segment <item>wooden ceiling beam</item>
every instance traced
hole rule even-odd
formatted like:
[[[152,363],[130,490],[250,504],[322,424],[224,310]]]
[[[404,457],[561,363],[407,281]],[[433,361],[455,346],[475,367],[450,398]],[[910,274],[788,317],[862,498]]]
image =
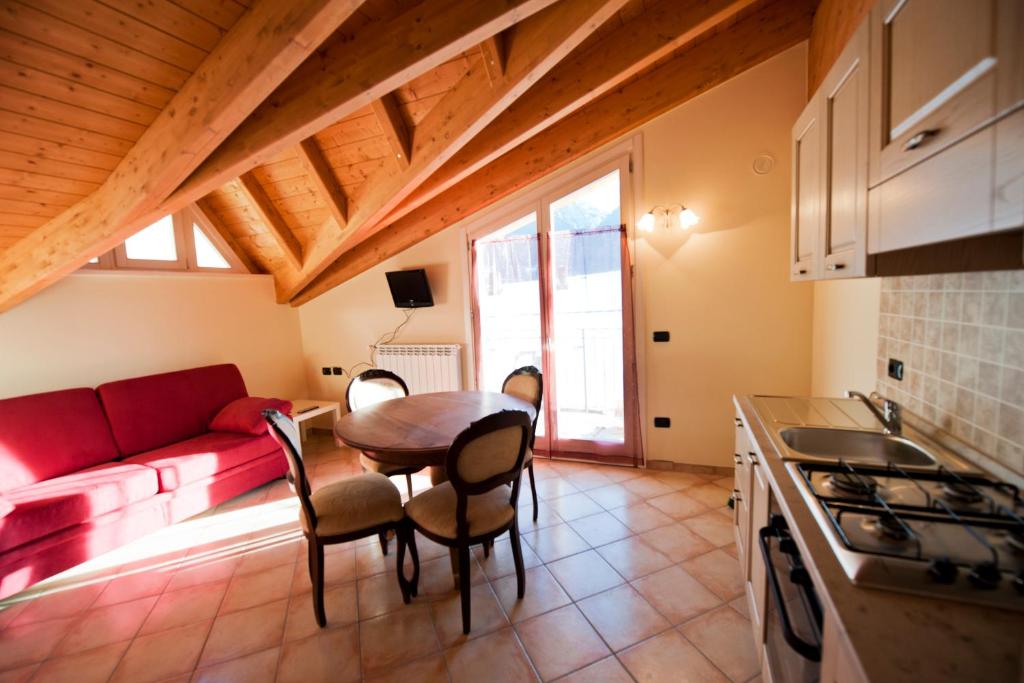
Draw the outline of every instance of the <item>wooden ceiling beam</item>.
[[[348,205],[347,198],[315,139],[311,137],[304,140],[296,147],[297,155],[305,168],[317,194],[326,205],[331,217],[336,224],[338,230],[343,229],[348,219]]]
[[[222,186],[244,172],[269,161],[276,155],[403,85],[409,81],[480,43],[484,39],[552,4],[557,0],[489,0],[485,2],[467,2],[463,0],[424,0],[391,20],[372,24],[353,35],[338,36],[305,63],[266,100],[175,192],[169,200],[171,205],[190,202]]]
[[[239,186],[243,194],[278,245],[287,261],[295,268],[301,269],[303,262],[303,248],[272,201],[267,195],[259,181],[250,171],[239,176]]]
[[[209,204],[208,199],[200,199],[191,206],[193,210],[203,227],[214,231],[228,247],[234,255],[250,273],[257,274],[264,272],[256,265],[245,250],[238,243],[216,212]]]
[[[117,245],[161,215],[155,209],[225,138],[361,4],[361,0],[295,0],[285,3],[274,0],[257,0],[205,59],[120,162],[111,175],[94,193],[38,228],[0,256],[0,311],[4,311]]]
[[[751,6],[755,0],[707,0],[697,3],[682,3],[669,0],[658,3],[632,19],[583,53],[571,55],[528,91],[482,133],[471,141],[409,196],[385,221],[392,222],[408,214],[516,146],[647,68]]]
[[[297,293],[335,260],[349,246],[368,236],[370,230],[430,175],[528,89],[530,85],[552,68],[625,4],[626,0],[563,0],[557,4],[521,22],[509,36],[506,72],[501,81],[490,88],[484,68],[478,63],[439,101],[414,132],[410,165],[397,174],[390,168],[383,168],[369,177],[352,200],[355,207],[344,233],[339,236],[323,230],[316,234],[310,245],[306,268],[294,272],[277,273],[279,298],[287,300]]]
[[[479,44],[479,49],[487,75],[492,85],[496,83],[503,77],[505,69],[505,49],[503,35],[499,33],[492,36]]]
[[[409,168],[411,152],[411,136],[394,93],[389,93],[371,103],[371,107],[379,122],[401,170]]]
[[[345,252],[308,287],[290,301],[293,306],[301,305],[374,266],[543,177],[631,131],[654,118],[807,39],[816,2],[812,0],[774,0],[721,33],[702,41],[634,78],[496,160],[422,206],[420,210],[401,219]]]

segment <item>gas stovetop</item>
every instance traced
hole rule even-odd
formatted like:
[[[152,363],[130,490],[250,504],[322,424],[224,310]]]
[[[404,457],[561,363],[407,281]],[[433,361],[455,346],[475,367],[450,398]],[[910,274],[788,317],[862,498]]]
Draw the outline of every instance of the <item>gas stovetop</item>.
[[[881,466],[854,465],[841,461],[835,464],[799,463],[793,465],[805,485],[804,492],[848,576],[857,584],[987,604],[1024,611],[1024,501],[1016,487],[983,476],[955,473],[940,467],[929,471],[908,471],[895,465]]]

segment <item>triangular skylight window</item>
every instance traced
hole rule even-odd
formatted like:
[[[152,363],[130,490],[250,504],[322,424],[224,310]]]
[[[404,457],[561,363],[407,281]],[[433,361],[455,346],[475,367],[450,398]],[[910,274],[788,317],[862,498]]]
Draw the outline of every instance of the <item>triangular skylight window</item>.
[[[192,224],[197,266],[201,268],[213,268],[228,269],[232,266],[224,257],[198,225]]]

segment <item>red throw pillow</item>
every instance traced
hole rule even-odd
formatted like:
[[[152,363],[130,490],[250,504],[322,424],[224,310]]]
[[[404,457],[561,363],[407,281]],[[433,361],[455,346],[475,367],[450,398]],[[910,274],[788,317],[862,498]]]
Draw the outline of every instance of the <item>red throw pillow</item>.
[[[234,400],[222,408],[208,425],[211,431],[222,431],[246,433],[259,436],[267,433],[267,424],[262,414],[262,410],[271,409],[278,410],[286,415],[290,415],[292,407],[292,402],[280,399],[253,397],[245,397]]]
[[[0,495],[0,518],[4,517],[12,511],[14,510],[14,505],[9,502],[1,493]]]

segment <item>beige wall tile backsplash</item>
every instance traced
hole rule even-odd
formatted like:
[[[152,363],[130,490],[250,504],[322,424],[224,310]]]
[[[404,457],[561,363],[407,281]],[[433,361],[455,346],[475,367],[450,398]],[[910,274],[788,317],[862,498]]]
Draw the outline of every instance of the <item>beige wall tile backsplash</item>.
[[[882,283],[877,373],[879,393],[904,405],[907,409],[944,429],[1018,474],[1024,475],[1024,270],[934,275],[884,278]],[[901,359],[906,367],[902,383],[887,376],[888,358]]]

